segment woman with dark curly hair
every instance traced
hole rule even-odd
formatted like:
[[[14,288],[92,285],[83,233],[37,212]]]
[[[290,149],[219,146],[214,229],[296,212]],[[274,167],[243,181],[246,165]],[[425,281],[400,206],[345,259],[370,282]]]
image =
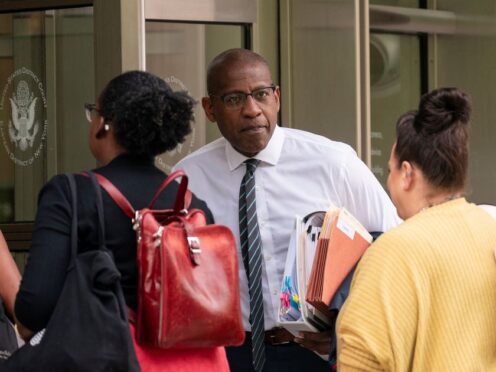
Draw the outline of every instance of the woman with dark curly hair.
[[[184,92],[173,92],[165,81],[147,72],[131,71],[119,75],[107,84],[95,105],[85,104],[87,118],[90,123],[89,132],[89,145],[99,167],[93,171],[109,179],[122,193],[136,210],[146,207],[165,178],[164,173],[154,166],[154,157],[181,144],[191,129],[190,124],[193,119],[194,100]],[[59,175],[48,182],[40,193],[30,254],[15,305],[15,314],[22,337],[28,340],[32,334],[45,328],[51,316],[62,289],[70,256],[71,218],[71,201],[69,185],[65,176]],[[131,310],[137,307],[136,237],[130,220],[104,191],[103,202],[107,248],[112,251],[116,265],[121,275],[121,283],[126,303]],[[155,361],[153,371],[184,370],[185,365],[191,370],[227,370],[224,348],[179,351],[151,350],[148,356],[147,350],[137,350],[138,359],[142,358]],[[81,247],[98,248],[98,233],[95,194],[90,178],[76,174],[77,191],[80,196],[78,203],[78,230]],[[174,206],[178,183],[173,182],[162,192],[155,208],[168,209]],[[213,222],[212,215],[204,202],[193,196],[190,207],[201,209],[205,212],[208,222]]]
[[[384,234],[368,249],[358,266],[353,280],[350,294],[340,314],[337,325],[338,345],[338,370],[343,371],[490,371],[496,366],[496,316],[496,266],[492,251],[496,244],[496,221],[485,211],[464,198],[468,161],[468,128],[470,120],[471,104],[468,96],[457,88],[440,88],[421,97],[418,110],[404,114],[397,123],[397,138],[392,148],[389,166],[388,188],[399,215],[405,222]]]

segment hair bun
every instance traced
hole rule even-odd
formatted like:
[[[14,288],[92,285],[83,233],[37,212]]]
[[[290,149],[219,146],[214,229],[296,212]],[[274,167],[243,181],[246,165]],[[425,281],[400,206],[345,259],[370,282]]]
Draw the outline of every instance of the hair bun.
[[[437,133],[445,130],[455,125],[468,125],[470,120],[471,108],[471,104],[469,96],[462,91],[456,88],[439,88],[427,94],[423,95],[420,101],[418,111],[415,117],[414,126],[417,132],[428,135]]]
[[[111,121],[114,129],[114,133],[117,143],[133,155],[151,157],[172,149],[185,140],[185,136],[191,132],[191,123],[193,119],[193,108],[195,104],[195,100],[185,93],[175,93],[163,79],[144,71],[129,71],[114,78],[106,86],[99,99],[101,115],[107,120]]]

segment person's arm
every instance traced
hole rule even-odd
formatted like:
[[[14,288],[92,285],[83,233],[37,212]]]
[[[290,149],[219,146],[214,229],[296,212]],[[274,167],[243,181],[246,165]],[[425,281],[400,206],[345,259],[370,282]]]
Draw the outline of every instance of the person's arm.
[[[369,168],[358,158],[353,150],[349,147],[349,153],[343,158],[344,164],[341,170],[341,179],[337,183],[341,188],[337,190],[341,205],[348,210],[371,232],[381,232],[386,231],[395,226],[401,221],[397,215],[396,210],[387,194]],[[302,346],[320,354],[328,354],[330,349],[331,335],[329,331],[315,333],[313,332],[301,332],[299,336],[294,340]]]
[[[338,346],[337,350],[338,370],[343,372],[352,371],[385,371],[407,370],[414,350],[418,319],[418,309],[419,293],[417,293],[418,284],[412,272],[413,260],[402,254],[402,250],[408,250],[408,246],[403,246],[397,235],[390,238],[396,231],[385,235],[370,247],[358,265],[352,284],[350,294],[339,314],[336,327]]]
[[[1,231],[0,232],[0,296],[5,304],[6,310],[12,317],[16,325],[17,330],[19,334],[24,340],[28,340],[32,337],[33,333],[18,322],[15,316],[14,308],[16,296],[19,290],[21,278],[21,276],[16,264],[8,248],[7,244]]]
[[[330,331],[314,332],[305,331],[301,331],[298,336],[293,340],[301,346],[314,352],[320,355],[328,355],[330,351],[331,333]]]
[[[0,295],[5,305],[7,311],[12,317],[14,313],[14,308],[15,298],[19,288],[21,276],[16,264],[8,248],[7,244],[1,231],[0,232]]]
[[[44,186],[40,193],[30,252],[15,304],[15,312],[17,328],[22,337],[26,340],[30,338],[32,334],[45,328],[52,314],[61,292],[65,280],[66,272],[70,257],[70,239],[72,210],[70,200],[70,193],[68,183],[65,176],[57,176]]]
[[[215,222],[213,215],[206,202],[198,198],[193,193],[192,198],[191,209],[199,209],[203,211],[205,215],[207,224],[214,224]]]
[[[396,209],[382,186],[368,167],[356,156],[354,152],[350,148],[350,153],[344,158],[344,162],[340,174],[338,194],[342,207],[343,206],[354,215],[369,232],[385,232],[398,225],[401,221],[397,214]]]

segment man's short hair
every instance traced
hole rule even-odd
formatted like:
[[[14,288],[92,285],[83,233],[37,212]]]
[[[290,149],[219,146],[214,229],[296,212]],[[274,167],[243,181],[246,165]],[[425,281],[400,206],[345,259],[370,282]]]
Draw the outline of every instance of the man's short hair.
[[[225,51],[216,56],[210,63],[207,69],[207,90],[209,94],[217,93],[219,81],[223,73],[229,68],[235,65],[243,64],[244,65],[248,65],[261,64],[266,66],[270,74],[270,70],[267,60],[260,55],[248,49],[234,48]]]

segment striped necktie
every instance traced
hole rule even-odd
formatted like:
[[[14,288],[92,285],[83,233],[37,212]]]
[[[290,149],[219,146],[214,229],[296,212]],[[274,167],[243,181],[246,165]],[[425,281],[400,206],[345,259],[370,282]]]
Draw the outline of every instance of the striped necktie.
[[[246,165],[246,172],[241,182],[239,204],[239,219],[241,250],[245,268],[247,273],[250,299],[250,321],[252,333],[252,348],[253,366],[256,372],[262,371],[265,363],[264,324],[263,296],[262,289],[262,247],[260,234],[258,225],[256,208],[255,181],[254,173],[260,161],[255,159],[249,159],[244,162]]]

